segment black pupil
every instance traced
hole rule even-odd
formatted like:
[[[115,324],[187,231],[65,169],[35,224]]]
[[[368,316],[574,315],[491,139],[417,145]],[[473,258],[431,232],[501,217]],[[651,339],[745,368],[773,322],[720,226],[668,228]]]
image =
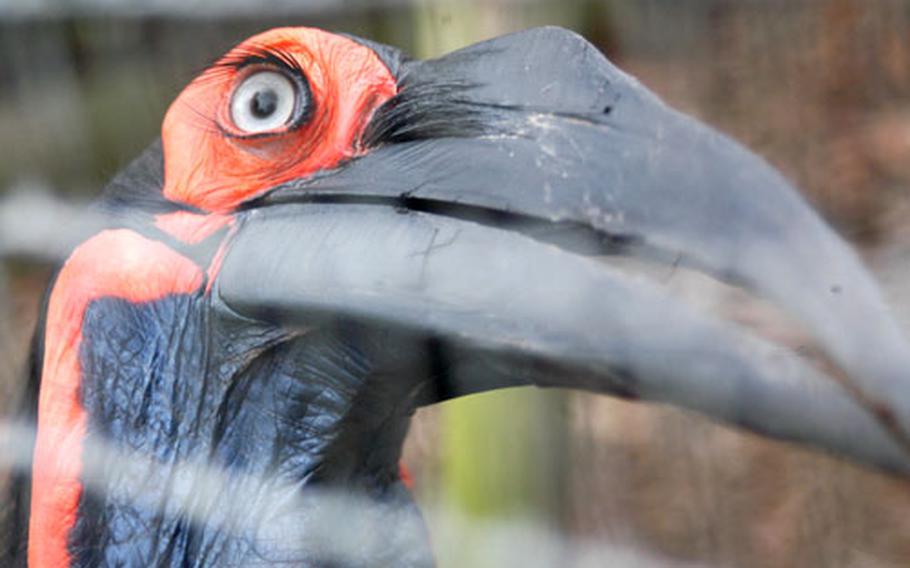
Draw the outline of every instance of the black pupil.
[[[264,119],[269,117],[276,111],[278,100],[278,96],[273,89],[264,89],[256,92],[250,102],[250,111],[257,119]]]

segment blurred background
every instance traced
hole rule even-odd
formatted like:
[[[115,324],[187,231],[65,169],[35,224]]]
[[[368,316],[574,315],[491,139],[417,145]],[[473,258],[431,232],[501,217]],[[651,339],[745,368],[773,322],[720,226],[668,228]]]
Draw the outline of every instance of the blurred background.
[[[184,85],[229,47],[257,31],[281,25],[306,25],[347,32],[391,44],[420,57],[434,56],[485,38],[538,25],[557,24],[579,32],[671,104],[736,137],[782,170],[843,235],[854,242],[884,285],[892,305],[910,331],[910,121],[910,0],[476,0],[472,1],[344,0],[0,0],[0,193],[46,191],[74,200],[89,200],[113,174],[157,136],[164,110]],[[723,428],[685,412],[579,394],[519,389],[449,403],[418,412],[405,456],[427,516],[441,566],[910,566],[910,487],[906,483],[804,450]],[[16,257],[0,263],[0,407],[9,412],[18,402],[26,348],[51,265]],[[668,288],[798,349],[803,340],[737,291],[672,271],[663,276]]]

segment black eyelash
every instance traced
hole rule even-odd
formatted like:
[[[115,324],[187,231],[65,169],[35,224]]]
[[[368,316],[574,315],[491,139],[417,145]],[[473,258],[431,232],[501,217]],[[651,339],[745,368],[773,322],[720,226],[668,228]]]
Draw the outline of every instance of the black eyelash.
[[[236,48],[214,65],[212,70],[225,67],[235,71],[251,65],[264,65],[277,67],[303,78],[305,77],[304,71],[292,54],[283,50],[261,45],[254,45]]]
[[[309,92],[309,85],[304,70],[290,52],[261,45],[236,47],[229,53],[207,67],[199,76],[199,81],[216,80],[226,73],[233,74],[247,66],[258,65],[274,68],[287,74],[292,78],[306,86]]]

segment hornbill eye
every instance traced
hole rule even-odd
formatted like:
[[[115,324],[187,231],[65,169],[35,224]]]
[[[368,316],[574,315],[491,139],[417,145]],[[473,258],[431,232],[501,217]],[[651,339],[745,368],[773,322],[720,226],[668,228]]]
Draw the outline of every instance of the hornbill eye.
[[[248,76],[236,87],[231,100],[231,118],[235,127],[246,134],[261,134],[294,124],[296,115],[301,114],[308,101],[299,99],[306,96],[298,88],[293,80],[281,73],[273,71],[258,71]]]
[[[319,171],[332,169],[364,152],[358,142],[373,113],[398,91],[395,78],[373,49],[343,37],[305,28],[283,28],[257,35],[234,48],[187,86],[172,104],[161,127],[164,158],[164,185],[161,192],[167,200],[209,212],[228,213],[281,183],[310,176]]]

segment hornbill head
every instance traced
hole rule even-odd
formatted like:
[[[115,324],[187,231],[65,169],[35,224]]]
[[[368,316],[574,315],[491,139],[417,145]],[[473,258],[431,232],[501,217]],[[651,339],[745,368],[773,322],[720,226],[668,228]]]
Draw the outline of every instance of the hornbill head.
[[[75,248],[53,282],[38,343],[37,431],[27,523],[27,553],[31,566],[296,564],[425,566],[431,564],[416,513],[401,485],[397,463],[411,413],[420,405],[514,384],[565,387],[676,404],[759,433],[807,444],[891,471],[910,472],[910,390],[907,386],[910,352],[871,279],[853,254],[773,168],[734,142],[670,108],[573,32],[548,27],[494,39],[431,61],[411,60],[392,47],[307,28],[284,28],[257,35],[233,49],[184,89],[164,118],[161,139],[116,178],[99,205],[107,225]],[[839,372],[835,381],[789,352],[670,298],[652,284],[610,265],[617,254],[688,266],[767,298],[794,316],[816,339]]]

